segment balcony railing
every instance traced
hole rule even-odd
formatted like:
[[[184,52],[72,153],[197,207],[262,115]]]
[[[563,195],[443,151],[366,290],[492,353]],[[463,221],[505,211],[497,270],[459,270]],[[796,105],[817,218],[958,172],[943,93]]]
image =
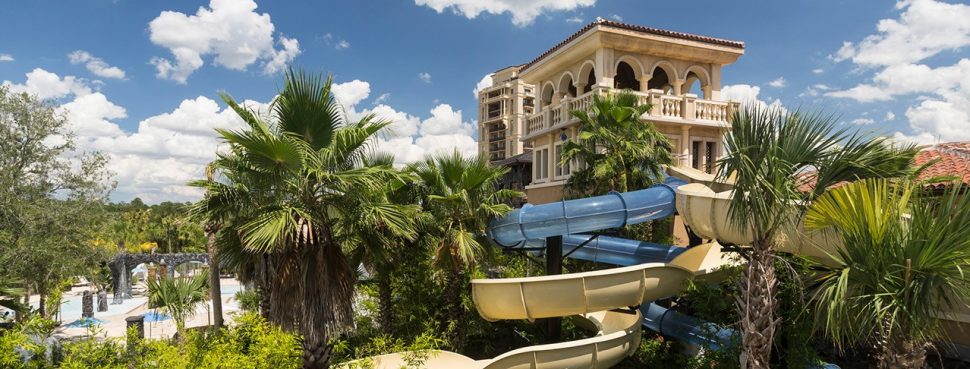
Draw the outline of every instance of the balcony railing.
[[[727,124],[732,113],[737,110],[739,103],[698,99],[693,95],[674,96],[665,94],[660,90],[651,90],[647,93],[637,92],[631,92],[639,98],[641,104],[652,104],[652,109],[644,114],[643,118],[655,118],[660,120],[679,121],[693,121],[714,124]],[[571,116],[570,111],[577,110],[590,111],[593,95],[616,92],[616,90],[600,88],[586,93],[575,98],[566,98],[556,106],[543,107],[542,111],[527,117],[524,138],[529,138],[534,135],[539,134],[560,126],[577,122],[579,120]]]

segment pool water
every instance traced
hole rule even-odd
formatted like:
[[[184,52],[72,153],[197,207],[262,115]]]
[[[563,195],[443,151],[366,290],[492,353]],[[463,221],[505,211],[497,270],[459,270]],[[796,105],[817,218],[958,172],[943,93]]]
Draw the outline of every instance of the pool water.
[[[81,318],[70,323],[65,326],[72,328],[85,328],[95,326],[102,325],[107,322],[101,319],[93,318]]]
[[[168,320],[171,318],[167,315],[156,311],[150,311],[143,314],[144,318],[144,322],[148,323],[153,322],[158,322]]]

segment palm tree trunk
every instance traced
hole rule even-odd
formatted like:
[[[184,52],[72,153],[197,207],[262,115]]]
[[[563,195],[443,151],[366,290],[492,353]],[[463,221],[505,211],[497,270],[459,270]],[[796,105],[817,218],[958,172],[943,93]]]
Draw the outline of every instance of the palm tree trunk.
[[[49,318],[47,309],[46,308],[46,302],[47,298],[46,295],[47,289],[44,285],[44,283],[39,283],[38,286],[39,301],[38,306],[38,312],[41,317],[46,319]]]
[[[377,276],[379,304],[379,311],[378,322],[384,332],[389,334],[393,334],[393,303],[392,298],[393,292],[390,277],[385,268],[385,271],[381,271]]]
[[[461,270],[457,268],[450,272],[446,280],[445,299],[447,304],[446,309],[447,318],[446,327],[448,327],[448,338],[454,350],[462,350],[465,336],[464,332],[465,324],[461,296],[461,283],[463,279],[463,275]]]
[[[212,305],[213,323],[215,329],[217,330],[223,327],[223,313],[221,296],[220,271],[217,252],[215,244],[216,240],[216,234],[217,228],[213,225],[206,225],[207,241],[208,264],[210,275],[210,297]]]
[[[259,309],[261,315],[265,320],[270,320],[271,298],[271,291],[269,283],[269,255],[263,255],[259,257],[256,268],[258,275],[257,279],[258,291],[260,296]]]
[[[745,270],[745,279],[741,287],[742,293],[739,298],[738,304],[741,311],[742,347],[740,362],[742,369],[768,369],[769,365],[773,340],[776,326],[780,323],[780,318],[775,317],[777,284],[774,263],[774,252],[771,244],[763,240],[753,241],[751,258]]]
[[[882,342],[882,345],[876,348],[875,359],[876,362],[875,369],[920,369],[924,368],[926,361],[927,348],[928,344],[915,341],[898,338],[890,338]]]

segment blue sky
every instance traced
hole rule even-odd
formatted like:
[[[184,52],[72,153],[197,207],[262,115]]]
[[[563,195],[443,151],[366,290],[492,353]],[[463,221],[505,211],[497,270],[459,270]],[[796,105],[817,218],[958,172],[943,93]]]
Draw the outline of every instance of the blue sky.
[[[351,116],[372,112],[397,120],[395,133],[382,141],[381,148],[395,152],[402,163],[434,151],[454,147],[474,153],[475,86],[487,73],[508,65],[526,62],[599,16],[654,27],[744,41],[747,53],[722,73],[726,96],[793,107],[820,107],[840,114],[845,124],[920,143],[970,139],[970,5],[926,0],[892,2],[846,1],[651,2],[618,0],[439,0],[346,2],[237,0],[170,1],[92,0],[88,1],[4,1],[0,18],[6,29],[25,31],[0,33],[0,81],[16,90],[25,90],[61,103],[78,134],[81,148],[109,153],[119,186],[112,197],[119,201],[139,196],[148,201],[191,200],[199,195],[181,184],[198,176],[217,145],[211,129],[238,124],[217,99],[222,90],[257,107],[273,98],[280,81],[279,71],[288,63],[314,71],[332,73]]]

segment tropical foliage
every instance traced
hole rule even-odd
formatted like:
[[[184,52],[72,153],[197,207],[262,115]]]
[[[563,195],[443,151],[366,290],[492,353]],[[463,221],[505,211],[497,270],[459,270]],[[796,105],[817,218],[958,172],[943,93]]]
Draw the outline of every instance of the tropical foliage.
[[[147,281],[149,305],[160,308],[173,319],[176,325],[177,332],[182,333],[185,328],[185,320],[195,315],[198,307],[204,302],[209,285],[209,273],[203,272],[190,277],[165,277]]]
[[[254,266],[264,277],[262,286],[268,297],[267,316],[285,329],[298,330],[303,338],[305,368],[327,367],[330,356],[330,339],[349,328],[353,321],[354,288],[357,278],[356,270],[344,251],[353,234],[345,230],[359,228],[360,214],[371,214],[370,224],[378,223],[389,233],[402,236],[409,234],[413,222],[406,207],[388,201],[386,196],[377,196],[388,182],[401,181],[401,173],[385,163],[369,165],[364,159],[375,136],[389,124],[368,115],[355,122],[347,122],[331,92],[332,79],[289,70],[282,90],[271,106],[272,113],[268,120],[240,105],[227,95],[223,98],[247,125],[241,130],[218,130],[228,148],[212,165],[214,177],[193,184],[206,190],[206,197],[196,205],[195,211],[221,226],[224,253],[226,258]]]
[[[970,278],[965,269],[970,262],[970,198],[955,186],[941,195],[924,193],[919,183],[906,181],[869,180],[851,183],[828,191],[813,203],[806,216],[806,227],[816,230],[829,230],[835,233],[842,244],[833,255],[834,265],[819,265],[824,270],[813,298],[821,329],[842,350],[865,345],[874,348],[878,368],[923,368],[930,342],[943,338],[939,317],[951,317],[970,297]]]
[[[469,269],[479,262],[488,244],[485,238],[485,230],[490,220],[512,211],[507,200],[522,196],[520,192],[507,189],[497,189],[495,184],[508,169],[490,166],[484,157],[467,158],[456,152],[431,157],[413,166],[411,170],[420,180],[424,197],[423,206],[435,218],[438,231],[433,234],[435,246],[434,255],[434,265],[443,272],[445,281],[445,316],[452,345],[460,348],[465,335],[464,326],[464,307],[461,302],[461,290]]]
[[[795,226],[809,203],[830,187],[841,182],[873,177],[892,177],[909,175],[910,165],[916,151],[914,147],[894,148],[884,139],[838,127],[838,119],[830,115],[750,105],[743,107],[731,117],[732,125],[725,140],[727,154],[719,162],[721,179],[734,179],[735,187],[731,200],[729,215],[734,227],[751,230],[753,240],[739,302],[741,320],[743,353],[741,357],[742,368],[768,368],[776,327],[782,317],[776,315],[777,281],[774,265],[774,256],[779,230]]]
[[[571,175],[566,186],[572,196],[583,196],[614,191],[624,192],[647,187],[663,178],[663,167],[672,163],[671,146],[665,135],[658,131],[652,123],[640,121],[640,117],[652,108],[650,104],[640,104],[639,97],[627,91],[603,96],[595,93],[590,110],[574,110],[569,113],[581,121],[580,129],[575,140],[569,140],[564,143],[560,161],[562,165],[572,165]]]

